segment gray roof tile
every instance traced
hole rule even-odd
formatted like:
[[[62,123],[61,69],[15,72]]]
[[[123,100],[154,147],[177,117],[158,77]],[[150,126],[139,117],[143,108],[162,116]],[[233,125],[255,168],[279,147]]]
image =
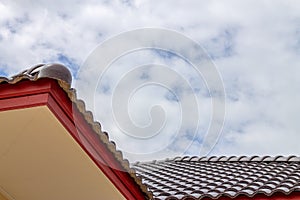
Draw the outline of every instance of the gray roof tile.
[[[277,192],[288,194],[294,191],[300,191],[300,157],[294,156],[285,157],[281,156],[274,157],[266,156],[262,157],[256,156],[248,157],[244,156],[238,157],[234,156],[228,157],[187,157],[179,157],[169,160],[157,161],[141,163],[136,163],[132,166],[136,171],[137,175],[142,178],[143,183],[147,185],[150,191],[152,191],[155,199],[184,199],[188,198],[195,199],[201,199],[205,197],[213,199],[217,199],[222,196],[227,196],[233,198],[240,195],[245,195],[251,197],[257,194],[264,194],[269,196]]]

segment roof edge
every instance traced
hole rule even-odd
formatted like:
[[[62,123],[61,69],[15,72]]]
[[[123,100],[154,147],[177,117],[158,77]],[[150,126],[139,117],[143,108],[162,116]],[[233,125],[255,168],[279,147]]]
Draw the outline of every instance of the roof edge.
[[[133,167],[135,165],[151,163],[170,162],[300,162],[300,156],[295,155],[285,156],[280,155],[276,156],[259,156],[255,155],[253,156],[211,156],[209,157],[205,156],[199,157],[201,156],[186,156],[182,157],[168,158],[161,160],[157,160],[142,162],[138,162],[132,163]]]

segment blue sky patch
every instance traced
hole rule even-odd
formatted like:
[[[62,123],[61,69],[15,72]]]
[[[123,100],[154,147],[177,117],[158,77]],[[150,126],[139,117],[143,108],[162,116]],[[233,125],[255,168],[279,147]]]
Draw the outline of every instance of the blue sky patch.
[[[70,58],[63,54],[58,54],[57,57],[58,61],[63,64],[70,68],[73,74],[73,76],[75,76],[76,77],[78,69],[79,69],[79,65],[76,63],[75,59]]]
[[[171,59],[175,57],[178,57],[176,54],[169,51],[164,50],[160,49],[153,49],[153,52],[161,58],[166,59],[166,60]]]
[[[226,29],[221,31],[217,36],[213,37],[208,41],[204,44],[204,47],[208,52],[211,58],[215,60],[220,58],[233,56],[235,52],[234,50],[235,42],[236,41],[234,41],[237,34],[237,28],[228,28]]]

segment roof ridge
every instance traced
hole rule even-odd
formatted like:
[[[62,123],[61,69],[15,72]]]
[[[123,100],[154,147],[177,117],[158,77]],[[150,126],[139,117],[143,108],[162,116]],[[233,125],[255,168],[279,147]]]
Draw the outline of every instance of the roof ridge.
[[[10,78],[0,76],[0,83],[5,82],[9,83],[10,84],[14,84],[24,79],[35,81],[41,78],[51,78],[57,80],[63,81],[64,82],[70,86],[72,82],[72,77],[71,73],[68,68],[61,64],[56,63],[52,63],[50,64],[38,64],[15,75],[14,75]]]

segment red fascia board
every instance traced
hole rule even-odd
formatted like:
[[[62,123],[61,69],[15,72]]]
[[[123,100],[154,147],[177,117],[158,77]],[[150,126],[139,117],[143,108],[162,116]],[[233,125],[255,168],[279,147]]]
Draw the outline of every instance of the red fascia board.
[[[15,84],[9,84],[5,83],[0,85],[0,111],[32,107],[36,106],[47,105],[53,113],[82,148],[100,169],[127,199],[145,199],[144,195],[139,187],[133,179],[128,173],[121,170],[123,169],[120,163],[100,139],[96,132],[92,129],[91,125],[87,123],[82,114],[78,110],[76,106],[71,101],[63,89],[58,84],[56,80],[46,78],[35,81],[23,80]]]
[[[8,110],[25,108],[30,107],[46,105],[47,100],[49,95],[45,93],[43,94],[32,95],[26,96],[22,96],[18,98],[12,98],[4,99],[0,99],[0,111]],[[1,93],[1,89],[0,91]]]
[[[21,81],[16,84],[1,83],[0,86],[0,111],[8,110],[25,108],[37,106],[46,105],[48,100],[48,94],[50,90],[50,86],[44,81],[39,81],[41,82],[37,86],[27,79],[26,81]]]

